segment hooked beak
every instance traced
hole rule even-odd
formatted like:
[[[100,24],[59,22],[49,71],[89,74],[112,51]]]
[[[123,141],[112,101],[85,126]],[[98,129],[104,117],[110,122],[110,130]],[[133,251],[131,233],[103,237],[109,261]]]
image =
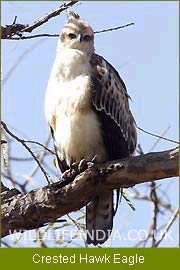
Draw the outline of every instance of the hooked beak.
[[[81,43],[81,42],[83,38],[82,34],[80,34],[78,35],[76,40]]]

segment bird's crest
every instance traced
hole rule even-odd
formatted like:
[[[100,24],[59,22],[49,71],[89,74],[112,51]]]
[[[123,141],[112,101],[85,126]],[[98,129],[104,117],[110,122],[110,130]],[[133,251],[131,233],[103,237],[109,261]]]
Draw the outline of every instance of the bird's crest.
[[[82,30],[84,30],[88,28],[91,29],[91,30],[93,34],[93,31],[89,24],[84,20],[76,13],[72,11],[67,11],[67,14],[68,24],[73,24],[80,28]]]
[[[72,11],[67,11],[67,13],[68,23],[73,22],[75,20],[79,20],[80,18],[80,16],[76,13]]]

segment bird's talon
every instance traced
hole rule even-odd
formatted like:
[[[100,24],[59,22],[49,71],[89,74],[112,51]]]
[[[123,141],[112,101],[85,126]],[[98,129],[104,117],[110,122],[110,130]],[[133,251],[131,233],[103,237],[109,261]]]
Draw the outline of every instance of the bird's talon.
[[[97,157],[97,155],[95,155],[91,160],[92,164],[93,163],[96,161]]]
[[[88,165],[87,166],[87,161],[84,159],[82,159],[79,163],[78,168],[79,172],[82,172],[87,169]]]
[[[92,168],[94,166],[94,162],[87,162],[88,168]]]
[[[74,162],[70,163],[69,169],[71,170],[69,171],[77,170],[79,163],[80,162]]]

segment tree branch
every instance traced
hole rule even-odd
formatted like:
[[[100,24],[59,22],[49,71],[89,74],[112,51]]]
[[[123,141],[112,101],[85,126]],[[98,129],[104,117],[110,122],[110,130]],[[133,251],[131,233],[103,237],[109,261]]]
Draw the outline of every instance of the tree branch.
[[[155,244],[155,245],[157,248],[166,235],[173,223],[179,214],[180,210],[179,212],[179,209],[176,209],[171,217],[168,222],[165,228],[163,233],[160,238]]]
[[[31,155],[34,159],[41,170],[46,179],[48,183],[50,183],[49,176],[48,174],[42,166],[40,162],[29,146],[27,146],[26,142],[31,142],[32,144],[32,142],[37,144],[44,147],[42,148],[46,148],[47,151],[48,147],[47,149],[46,147],[39,143],[32,141],[26,141],[22,139],[21,139],[10,131],[7,126],[2,120],[1,123],[1,124],[4,130],[13,138],[17,141],[21,143]]]
[[[2,39],[15,40],[24,40],[42,37],[59,37],[59,34],[49,34],[45,33],[43,34],[39,34],[28,36],[12,37],[12,35],[9,35],[8,31],[7,34],[6,31],[7,31],[5,27],[1,26],[2,35],[1,37]],[[128,24],[115,27],[113,27],[106,29],[95,31],[94,30],[94,34],[96,34],[108,32],[114,31],[134,25],[134,23],[128,23]],[[8,29],[9,32],[10,30]],[[23,32],[22,30],[21,32]]]
[[[44,17],[36,21],[30,25],[26,24],[16,24],[17,15],[14,20],[14,22],[10,25],[6,25],[6,27],[1,26],[1,39],[5,39],[10,38],[15,35],[19,35],[21,37],[23,32],[31,32],[38,27],[45,23],[50,19],[58,15],[70,7],[71,7],[79,1],[71,1],[61,5],[61,6]]]
[[[20,40],[31,39],[41,37],[59,37],[59,34],[40,34],[28,36],[23,36],[23,33],[26,32],[30,33],[35,29],[45,23],[50,19],[58,15],[65,10],[77,3],[79,1],[71,1],[67,3],[65,3],[55,10],[51,12],[44,17],[36,21],[30,25],[28,24],[22,24],[16,23],[17,16],[15,16],[15,18],[12,24],[11,25],[1,26],[1,39],[16,40]],[[128,23],[128,24],[101,30],[95,31],[94,30],[94,34],[102,33],[106,32],[115,31],[124,28],[134,25],[133,21],[132,23]],[[17,35],[16,36],[16,37],[13,36]]]
[[[2,210],[1,229],[2,237],[14,232],[15,231],[19,231],[38,228],[45,225],[49,222],[54,222],[58,218],[66,214],[79,209],[86,205],[90,201],[98,194],[106,189],[125,188],[131,187],[137,184],[148,182],[155,180],[177,176],[179,175],[178,165],[179,151],[177,148],[166,151],[146,154],[106,163],[100,165],[89,163],[87,168],[82,173],[78,174],[75,167],[70,171],[66,171],[63,175],[61,181],[52,184],[32,191],[24,195],[22,194],[14,193],[9,190],[14,195],[11,197],[7,196],[7,189],[5,190],[6,196],[2,191]]]

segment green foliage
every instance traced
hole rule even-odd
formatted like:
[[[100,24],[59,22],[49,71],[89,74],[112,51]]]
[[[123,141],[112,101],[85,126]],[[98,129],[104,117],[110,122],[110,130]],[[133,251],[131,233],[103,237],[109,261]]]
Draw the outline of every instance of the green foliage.
[[[120,192],[121,192],[121,197],[124,198],[127,203],[134,212],[136,210],[135,207],[127,196],[127,195],[123,190],[122,188]]]

